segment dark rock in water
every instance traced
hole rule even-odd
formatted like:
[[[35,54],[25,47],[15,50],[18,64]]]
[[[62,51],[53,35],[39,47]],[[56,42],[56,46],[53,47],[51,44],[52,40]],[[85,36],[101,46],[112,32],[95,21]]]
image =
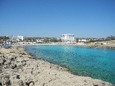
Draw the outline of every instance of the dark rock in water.
[[[4,58],[0,57],[0,62],[1,66],[3,63],[3,59]]]
[[[26,82],[26,86],[29,86],[29,84],[30,83]]]
[[[0,82],[0,86],[2,86],[2,82]]]
[[[24,86],[24,84],[22,80],[19,80],[18,83],[19,86]]]
[[[0,65],[0,73],[2,73],[2,67]]]
[[[12,66],[12,69],[14,69],[18,66],[16,64]]]
[[[42,86],[45,86],[45,84],[44,82]]]
[[[16,79],[20,79],[20,75],[18,75],[17,74]]]
[[[34,84],[34,81],[30,81],[29,84],[29,86],[34,86],[35,82]]]
[[[22,55],[26,55],[26,53],[19,53]]]
[[[10,51],[10,53],[15,53],[15,51]]]
[[[95,86],[99,86],[97,85],[92,85]]]
[[[9,60],[14,61],[16,59],[13,57]]]
[[[5,80],[6,78],[6,80],[10,78],[10,76],[9,75],[5,75],[4,78]]]
[[[24,67],[26,64],[26,60],[24,60],[22,61],[21,62]]]
[[[6,75],[2,77],[3,82],[2,80],[3,86],[11,86],[11,82],[9,78],[9,75]]]
[[[3,65],[6,61],[7,60],[3,59],[3,63],[2,63]]]
[[[34,86],[35,82],[34,84],[34,81],[28,81],[27,83],[26,81],[26,86]]]
[[[85,79],[84,82],[87,82]]]
[[[100,86],[98,84],[94,83],[93,86]]]
[[[105,83],[103,81],[102,85],[105,86]]]
[[[11,81],[9,80],[8,79],[5,83],[6,86],[11,86]]]

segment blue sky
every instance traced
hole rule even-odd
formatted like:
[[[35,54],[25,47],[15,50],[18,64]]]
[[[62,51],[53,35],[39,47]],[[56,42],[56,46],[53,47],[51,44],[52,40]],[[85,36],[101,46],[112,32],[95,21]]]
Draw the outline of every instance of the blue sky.
[[[115,0],[0,0],[0,36],[3,35],[22,35],[26,36],[51,37],[59,37],[61,34],[66,33],[70,33],[75,34],[76,37],[106,37],[110,35],[115,35]]]

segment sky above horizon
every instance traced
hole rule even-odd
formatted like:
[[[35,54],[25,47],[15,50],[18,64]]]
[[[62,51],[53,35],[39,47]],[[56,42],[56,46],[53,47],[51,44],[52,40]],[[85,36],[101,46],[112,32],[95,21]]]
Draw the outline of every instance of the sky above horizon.
[[[114,35],[115,37],[115,0],[0,0],[0,36],[7,35],[21,35],[25,36],[42,37],[58,37],[62,34],[66,33],[70,33],[75,35],[75,37],[95,37],[97,38],[102,37],[106,37],[112,35]]]

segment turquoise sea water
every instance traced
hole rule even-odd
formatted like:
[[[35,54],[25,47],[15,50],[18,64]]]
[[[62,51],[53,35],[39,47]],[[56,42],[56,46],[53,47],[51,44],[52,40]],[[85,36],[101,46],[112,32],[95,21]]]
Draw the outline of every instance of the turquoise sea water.
[[[37,57],[40,57],[42,59],[50,62],[56,64],[63,66],[67,68],[73,73],[78,75],[89,76],[93,78],[99,79],[110,82],[114,84],[115,84],[115,50],[109,49],[100,49],[84,47],[68,46],[28,46],[24,49],[26,49],[26,51]]]

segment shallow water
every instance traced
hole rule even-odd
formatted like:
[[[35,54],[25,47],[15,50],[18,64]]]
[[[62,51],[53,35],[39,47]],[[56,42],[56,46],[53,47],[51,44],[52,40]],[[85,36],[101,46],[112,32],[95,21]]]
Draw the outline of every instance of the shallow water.
[[[100,49],[84,47],[68,46],[28,46],[25,48],[27,52],[32,53],[30,54],[37,56],[35,57],[40,57],[41,59],[46,60],[52,63],[60,65],[66,67],[73,73],[78,75],[89,76],[93,78],[99,79],[110,82],[114,84],[115,84],[115,50],[109,49]]]

